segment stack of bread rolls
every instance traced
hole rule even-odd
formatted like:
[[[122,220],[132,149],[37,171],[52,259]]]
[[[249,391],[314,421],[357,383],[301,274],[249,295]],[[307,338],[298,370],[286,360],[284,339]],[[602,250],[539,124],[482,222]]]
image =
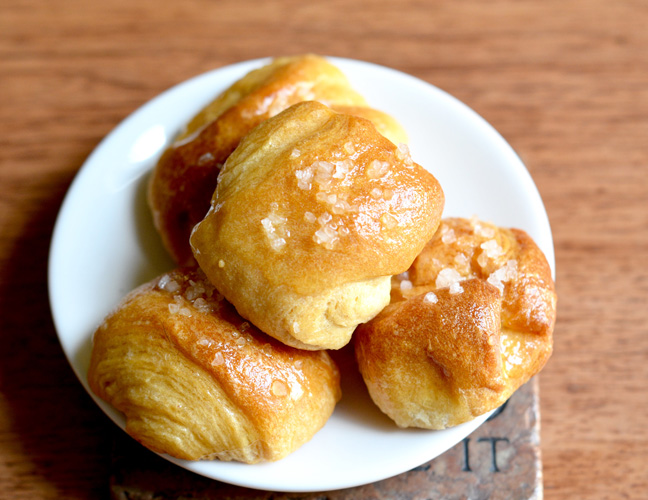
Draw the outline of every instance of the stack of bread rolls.
[[[321,56],[308,55],[278,58],[240,79],[200,112],[162,156],[151,175],[149,201],[156,229],[179,267],[132,291],[96,330],[88,379],[92,391],[126,415],[126,431],[150,449],[184,459],[236,460],[248,463],[278,460],[307,442],[327,421],[340,397],[340,373],[326,350],[339,349],[352,341],[360,370],[373,400],[398,426],[440,429],[462,423],[499,406],[522,384],[541,369],[551,353],[556,297],[546,258],[523,231],[503,229],[476,219],[441,219],[445,195],[434,176],[411,159],[402,127],[389,115],[371,108],[350,86],[342,72]]]

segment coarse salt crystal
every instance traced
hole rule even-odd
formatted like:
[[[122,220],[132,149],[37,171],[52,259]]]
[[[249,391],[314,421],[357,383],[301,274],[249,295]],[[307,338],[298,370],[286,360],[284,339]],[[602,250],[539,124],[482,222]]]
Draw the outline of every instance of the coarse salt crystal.
[[[263,219],[262,218],[261,222],[263,226],[266,233],[273,233],[275,230],[271,221],[270,218],[267,217]]]
[[[444,230],[442,236],[442,242],[445,244],[451,244],[457,241],[456,235],[453,229],[449,228],[446,226],[444,226]]]
[[[331,221],[332,219],[331,213],[325,212],[317,219],[320,224],[320,225],[324,225]]]
[[[212,309],[208,302],[205,299],[201,298],[197,298],[193,303],[194,306],[199,312],[206,313],[210,312]]]
[[[343,214],[346,210],[346,206],[349,204],[347,202],[343,200],[338,200],[331,208],[331,210],[334,214],[339,215]]]
[[[437,288],[442,288],[450,286],[454,283],[464,280],[465,278],[461,276],[459,272],[452,268],[443,268],[439,273],[436,279],[435,284]]]
[[[328,225],[327,224],[314,233],[313,239],[316,243],[324,245],[329,250],[333,248],[339,240],[339,238],[335,229]]]
[[[327,241],[327,236],[324,230],[322,229],[318,229],[314,234],[313,239],[316,243],[321,244]]]
[[[220,259],[218,262],[218,266],[219,268],[223,268],[225,267],[225,263],[224,260]]]
[[[383,192],[381,189],[376,187],[371,190],[370,195],[373,199],[378,199],[382,198]]]
[[[496,240],[492,239],[481,244],[480,246],[485,252],[489,258],[495,258],[501,256],[504,252],[502,248]]]
[[[317,217],[312,213],[308,211],[307,210],[304,214],[304,220],[310,223],[313,223],[317,221]]]
[[[396,152],[396,156],[399,160],[404,161],[408,166],[412,163],[410,151],[408,145],[404,143],[399,143]]]
[[[387,229],[391,229],[395,227],[397,225],[398,221],[394,216],[388,213],[386,213],[381,216],[380,221],[382,223],[383,227]]]
[[[273,351],[271,344],[267,343],[265,343],[262,347],[261,349],[264,353],[265,354],[269,356],[272,355]]]
[[[208,152],[199,157],[198,162],[197,162],[199,166],[204,166],[209,163],[212,162],[215,158],[211,152]]]
[[[402,280],[400,283],[400,290],[402,291],[411,290],[413,287],[413,285],[411,281],[407,280]]]
[[[336,179],[344,179],[353,166],[353,164],[350,160],[346,159],[347,160],[340,161],[335,163],[335,172],[332,177]]]
[[[180,289],[180,285],[168,275],[163,275],[160,279],[158,283],[158,287],[170,293],[175,293]]]
[[[480,224],[476,224],[474,229],[474,233],[479,236],[488,238],[492,238],[495,234],[495,229],[492,227],[487,226]]]
[[[318,174],[324,174],[328,175],[332,173],[334,169],[334,165],[331,163],[327,161],[317,161],[316,164],[318,170],[317,171]]]
[[[185,292],[185,296],[187,300],[192,301],[203,295],[205,293],[205,289],[201,283],[194,282],[193,280],[189,280],[190,285]]]
[[[464,266],[468,264],[468,257],[463,253],[459,253],[454,256],[454,262],[461,266]]]
[[[374,159],[370,164],[367,169],[366,174],[369,178],[376,179],[383,177],[388,171],[390,167],[389,163]]]
[[[334,167],[332,163],[325,161],[318,161],[313,164],[313,166],[315,169],[314,176],[314,180],[320,187],[322,189],[326,190],[330,186]]]
[[[332,224],[328,224],[324,226],[323,225],[322,229],[329,238],[333,238],[337,236],[337,232],[335,226]]]
[[[218,351],[220,352],[216,352],[212,361],[212,364],[218,366],[224,364],[225,360],[223,355],[222,352]]]
[[[488,257],[486,253],[484,252],[482,252],[477,258],[477,262],[481,268],[485,268],[488,264]]]
[[[458,281],[453,283],[452,283],[449,288],[449,293],[452,294],[458,294],[463,292],[464,290],[463,288]]]
[[[280,250],[286,243],[285,237],[289,237],[290,233],[284,226],[287,221],[286,218],[274,213],[272,213],[260,221],[263,226],[272,249],[276,251]],[[274,209],[278,208],[279,205],[273,204],[270,206]]]
[[[274,380],[271,386],[271,392],[276,396],[281,397],[286,396],[289,392],[289,388],[285,382],[278,380]]]
[[[506,265],[504,267],[506,270],[506,274],[505,276],[507,280],[513,280],[517,278],[518,270],[518,264],[516,260],[512,259],[507,261]]]
[[[517,264],[517,260],[508,260],[506,264],[500,268],[495,271],[488,277],[487,282],[496,287],[503,293],[504,289],[504,283],[516,279],[518,274]]]
[[[503,249],[496,240],[492,239],[481,244],[480,247],[483,251],[478,257],[477,260],[478,264],[484,269],[488,264],[489,259],[494,259],[504,254],[504,250]]]
[[[438,302],[438,298],[436,294],[433,292],[427,292],[422,300],[426,303],[432,304],[436,304]]]
[[[336,238],[324,243],[324,247],[328,250],[333,250],[338,242],[339,242],[339,238]]]
[[[277,251],[279,250],[286,245],[286,241],[285,239],[280,237],[275,237],[277,238],[271,238],[270,244],[272,249]]]
[[[495,228],[483,222],[474,214],[470,219],[470,223],[473,229],[474,234],[481,237],[492,238],[495,234]]]
[[[298,181],[298,187],[303,190],[310,190],[312,185],[313,176],[313,172],[312,168],[307,168],[303,170],[296,170],[295,175]]]

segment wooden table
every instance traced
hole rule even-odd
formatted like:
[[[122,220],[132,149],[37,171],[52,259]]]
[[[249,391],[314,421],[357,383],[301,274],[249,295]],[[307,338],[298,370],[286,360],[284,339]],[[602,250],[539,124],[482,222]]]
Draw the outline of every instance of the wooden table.
[[[167,2],[148,0],[106,0],[98,3],[79,0],[4,0],[0,5],[0,395],[0,497],[9,499],[104,498],[107,488],[110,424],[78,384],[60,349],[50,317],[46,287],[48,246],[58,208],[77,169],[103,136],[132,111],[163,90],[193,75],[233,62],[264,56],[309,52],[362,59],[405,71],[447,90],[480,113],[504,135],[525,161],[546,203],[555,238],[559,308],[554,356],[541,376],[542,444],[545,496],[549,499],[598,498],[645,498],[648,494],[648,221],[648,3],[642,0],[480,1],[391,1],[323,2],[238,0]]]

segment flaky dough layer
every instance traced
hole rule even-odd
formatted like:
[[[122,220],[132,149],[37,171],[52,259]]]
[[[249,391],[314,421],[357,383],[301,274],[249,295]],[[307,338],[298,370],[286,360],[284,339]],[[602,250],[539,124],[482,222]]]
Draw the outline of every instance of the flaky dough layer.
[[[249,463],[278,460],[295,450],[311,438],[327,421],[340,397],[339,372],[326,352],[307,352],[288,347],[265,335],[238,315],[206,279],[202,272],[191,269],[179,269],[162,276],[130,293],[95,333],[88,381],[93,392],[126,415],[126,431],[152,450],[187,460],[208,459],[235,460]]]

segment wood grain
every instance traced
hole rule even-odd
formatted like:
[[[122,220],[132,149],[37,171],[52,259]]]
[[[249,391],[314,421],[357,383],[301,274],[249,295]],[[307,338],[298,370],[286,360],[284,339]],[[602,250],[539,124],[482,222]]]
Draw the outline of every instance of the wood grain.
[[[467,498],[473,500],[542,500],[542,472],[539,446],[539,414],[537,377],[519,389],[506,403],[472,434],[435,459],[393,477],[361,486],[325,492],[289,493],[259,491],[227,484],[200,476],[176,466],[147,450],[120,430],[116,430],[112,458],[110,488],[112,500],[178,500],[192,498],[211,500],[226,498],[240,500],[380,500],[460,499]]]
[[[241,60],[263,56],[311,52],[366,60],[403,70],[447,90],[480,113],[504,135],[525,161],[545,201],[555,237],[559,307],[555,354],[541,376],[542,444],[546,498],[645,498],[648,487],[648,399],[644,393],[648,380],[648,4],[644,0],[598,0],[394,1],[323,2],[238,0],[167,2],[147,0],[82,1],[4,0],[0,5],[0,331],[0,495],[9,499],[99,498],[107,490],[108,422],[84,393],[64,359],[51,322],[46,293],[47,253],[56,213],[75,172],[104,135],[141,104],[176,83],[207,70]]]

